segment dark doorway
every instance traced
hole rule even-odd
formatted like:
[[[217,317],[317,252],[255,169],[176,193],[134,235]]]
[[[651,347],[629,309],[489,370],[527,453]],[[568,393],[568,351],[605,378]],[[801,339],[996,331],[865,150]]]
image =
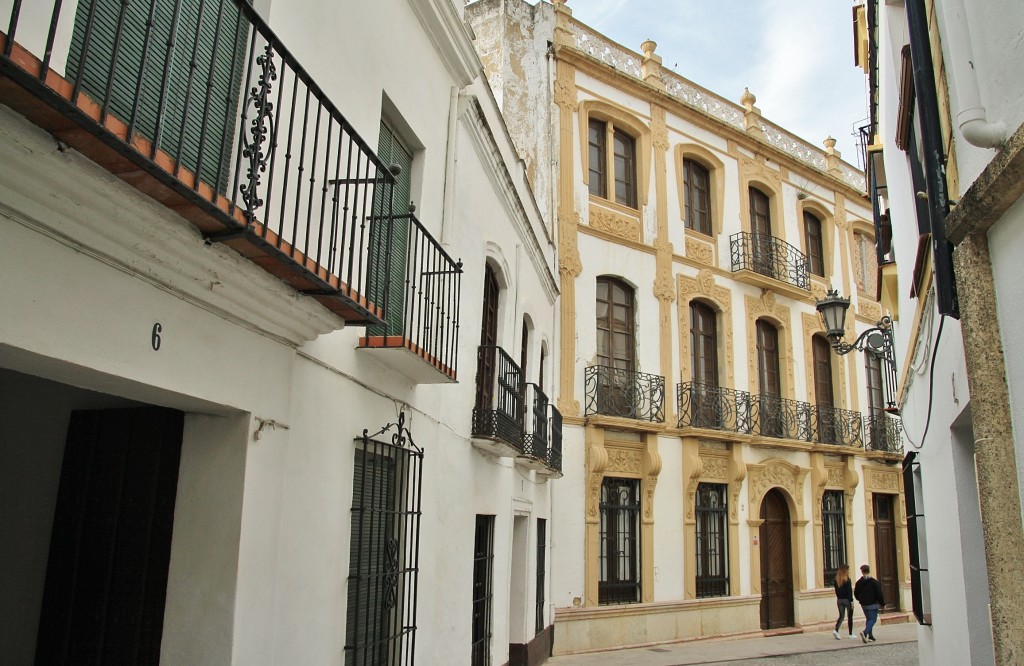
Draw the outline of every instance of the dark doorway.
[[[36,663],[159,663],[160,648],[184,418],[183,413],[168,409],[150,407],[72,412],[66,440],[50,546],[36,648]]]
[[[761,626],[764,630],[794,626],[792,559],[789,510],[784,497],[779,489],[772,489],[765,496],[761,504],[760,517],[763,521],[760,527],[761,592],[762,596],[760,606]]]
[[[876,576],[881,584],[885,603],[882,611],[899,611],[899,581],[896,548],[896,538],[894,514],[895,503],[893,495],[873,494],[874,517],[875,523]]]

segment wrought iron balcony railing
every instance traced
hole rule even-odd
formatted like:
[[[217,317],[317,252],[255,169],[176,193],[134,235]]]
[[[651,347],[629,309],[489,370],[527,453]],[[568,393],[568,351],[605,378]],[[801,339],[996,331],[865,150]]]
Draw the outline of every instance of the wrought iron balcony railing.
[[[585,372],[586,400],[586,415],[598,415],[614,416],[656,422],[664,421],[664,404],[665,382],[664,377],[605,366],[589,366]]]
[[[476,405],[473,411],[472,433],[474,437],[501,440],[522,453],[523,447],[523,395],[521,391],[522,375],[521,369],[507,352],[496,346],[480,346],[478,350],[477,369],[477,392]]]
[[[209,242],[224,243],[302,293],[307,293],[352,324],[380,324],[385,321],[385,304],[375,301],[390,292],[375,281],[382,258],[390,256],[393,174],[246,0],[200,1],[185,0],[45,2],[12,1],[9,22],[0,17],[0,76],[17,84],[0,87],[0,101],[193,223]]]
[[[802,289],[809,289],[808,262],[806,255],[798,249],[782,240],[771,235],[745,232],[739,232],[730,236],[731,262],[732,271],[748,270],[789,284]]]
[[[370,249],[370,296],[373,301],[382,304],[385,312],[384,324],[370,327],[360,342],[361,347],[406,347],[452,379],[456,379],[459,324],[459,305],[462,264],[452,259],[412,213],[392,216],[388,235]]]
[[[540,460],[547,460],[550,438],[549,401],[545,393],[536,384],[528,383],[525,391],[523,431],[523,452],[528,455]]]
[[[551,404],[550,409],[551,414],[550,418],[551,440],[549,449],[548,466],[555,471],[561,473],[562,469],[562,416],[559,410]]]
[[[827,406],[819,406],[769,395],[752,396],[751,407],[752,432],[763,436],[856,447],[863,446],[861,413]]]
[[[738,391],[709,384],[693,382],[677,384],[677,404],[679,417],[678,426],[704,428],[743,433],[749,433],[751,429],[750,394],[743,391]]]
[[[864,428],[867,434],[866,449],[890,453],[903,453],[901,420],[897,417],[881,411],[876,411],[864,416]]]

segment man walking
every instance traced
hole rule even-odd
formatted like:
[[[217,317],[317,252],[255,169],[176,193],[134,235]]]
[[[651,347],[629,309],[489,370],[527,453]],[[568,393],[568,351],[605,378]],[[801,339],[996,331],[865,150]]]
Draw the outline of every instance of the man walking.
[[[854,587],[854,596],[861,605],[866,619],[865,630],[859,634],[864,643],[876,640],[873,634],[873,628],[876,622],[880,607],[884,605],[883,593],[879,581],[870,576],[870,567],[866,564],[860,567],[862,575]]]

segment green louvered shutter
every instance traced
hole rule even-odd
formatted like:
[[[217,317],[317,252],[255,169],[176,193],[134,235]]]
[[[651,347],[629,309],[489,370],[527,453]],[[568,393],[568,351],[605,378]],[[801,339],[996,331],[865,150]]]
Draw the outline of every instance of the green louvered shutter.
[[[150,139],[154,138],[168,50],[176,9],[178,16],[169,66],[159,148],[174,157],[181,147],[181,164],[195,173],[198,164],[205,112],[207,118],[200,174],[203,180],[225,193],[243,71],[248,25],[233,2],[219,0],[82,0],[77,7],[66,76],[74,82],[85,60],[81,88],[96,104],[102,104],[112,77],[110,112],[128,124],[137,97],[136,132]],[[112,64],[120,14],[127,4],[114,70]],[[190,96],[187,92],[193,52],[196,62]],[[153,27],[146,47],[146,25],[153,8]],[[92,16],[88,45],[85,38],[91,10]],[[138,86],[145,51],[145,71]],[[213,65],[212,83],[208,89],[211,61]]]
[[[411,223],[408,218],[399,218],[392,221],[390,247],[387,241],[387,228],[385,224],[374,224],[371,236],[371,260],[369,269],[370,295],[377,304],[383,303],[386,288],[388,297],[388,308],[384,318],[388,327],[370,327],[370,336],[395,335],[402,332],[406,261],[409,227]],[[398,165],[401,169],[393,189],[392,215],[408,215],[411,195],[412,154],[399,140],[391,129],[382,120],[380,128],[378,156],[385,165]],[[374,218],[378,218],[387,213],[387,204],[379,194],[374,203]],[[390,255],[390,283],[386,280],[387,260]],[[387,189],[379,188],[378,193]]]

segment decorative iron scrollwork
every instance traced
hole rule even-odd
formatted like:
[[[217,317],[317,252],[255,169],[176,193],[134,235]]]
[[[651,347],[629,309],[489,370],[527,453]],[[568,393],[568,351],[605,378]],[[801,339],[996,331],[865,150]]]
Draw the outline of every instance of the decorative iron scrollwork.
[[[247,175],[247,183],[241,185],[240,190],[245,207],[246,219],[251,223],[255,218],[256,210],[264,204],[263,200],[258,196],[257,189],[260,183],[260,175],[267,170],[267,156],[262,147],[267,138],[274,135],[274,112],[273,103],[269,101],[273,81],[277,80],[277,74],[272,46],[268,41],[262,54],[255,59],[260,69],[257,84],[250,89],[249,99],[257,114],[251,122],[250,130],[252,137],[251,142],[243,136],[242,156],[248,160]]]
[[[658,422],[664,420],[664,378],[660,376],[620,369],[607,366],[591,366],[586,368],[585,377],[587,402],[586,407],[586,415],[593,415],[597,414]]]
[[[803,289],[810,289],[807,256],[797,248],[772,235],[746,232],[739,232],[730,236],[731,266],[732,271],[749,270]]]

